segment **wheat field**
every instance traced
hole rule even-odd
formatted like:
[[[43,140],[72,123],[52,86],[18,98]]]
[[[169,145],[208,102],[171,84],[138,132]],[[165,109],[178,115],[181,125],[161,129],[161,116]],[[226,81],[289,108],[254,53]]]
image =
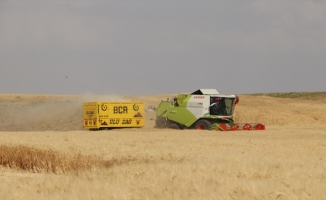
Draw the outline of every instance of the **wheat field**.
[[[146,127],[139,129],[118,129],[107,131],[82,131],[81,106],[82,101],[98,101],[123,100],[144,101],[146,106],[157,106],[160,100],[171,96],[167,95],[143,96],[102,96],[86,95],[80,96],[24,95],[11,94],[13,95],[0,95],[0,199],[227,199],[326,199],[326,121],[326,98],[308,99],[279,98],[267,96],[240,95],[240,102],[237,106],[235,116],[237,122],[260,122],[266,125],[266,131],[237,131],[233,132],[213,131],[153,129],[155,112],[146,112]]]

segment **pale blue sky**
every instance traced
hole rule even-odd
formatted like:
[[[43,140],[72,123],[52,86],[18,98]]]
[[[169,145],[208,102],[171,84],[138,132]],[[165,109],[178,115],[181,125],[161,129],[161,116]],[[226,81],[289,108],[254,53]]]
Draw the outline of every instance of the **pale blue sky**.
[[[192,92],[200,88],[215,88],[221,93],[234,94],[303,91],[326,91],[326,1],[249,1],[139,1],[56,1],[52,0],[34,1],[14,1],[0,1],[0,93],[51,94],[104,94],[133,95]]]

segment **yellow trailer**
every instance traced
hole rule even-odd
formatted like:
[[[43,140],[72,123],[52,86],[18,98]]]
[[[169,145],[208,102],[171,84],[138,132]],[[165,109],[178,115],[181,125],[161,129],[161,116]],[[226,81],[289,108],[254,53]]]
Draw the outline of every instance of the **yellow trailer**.
[[[98,130],[115,128],[134,127],[141,127],[145,126],[145,111],[143,102],[84,102],[83,105],[83,128],[91,130]]]

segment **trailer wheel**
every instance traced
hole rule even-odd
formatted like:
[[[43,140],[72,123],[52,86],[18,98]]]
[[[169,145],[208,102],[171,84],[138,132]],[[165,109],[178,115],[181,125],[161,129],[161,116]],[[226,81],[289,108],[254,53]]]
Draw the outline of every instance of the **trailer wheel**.
[[[177,130],[181,129],[179,125],[175,124],[171,124],[167,127],[170,129],[177,129]]]
[[[203,119],[198,121],[197,121],[195,125],[195,129],[202,130],[211,130],[212,128],[212,124],[208,121]]]

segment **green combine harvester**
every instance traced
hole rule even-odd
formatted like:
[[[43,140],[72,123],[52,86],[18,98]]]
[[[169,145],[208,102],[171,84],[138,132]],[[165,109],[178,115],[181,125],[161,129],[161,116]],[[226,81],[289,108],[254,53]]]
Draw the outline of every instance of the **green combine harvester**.
[[[155,127],[158,128],[185,129],[189,129],[209,130],[216,129],[225,131],[238,130],[265,130],[265,126],[260,123],[235,123],[233,116],[236,104],[240,101],[238,95],[220,95],[216,89],[200,89],[190,94],[180,94],[172,99],[162,100],[156,110],[156,122]]]

